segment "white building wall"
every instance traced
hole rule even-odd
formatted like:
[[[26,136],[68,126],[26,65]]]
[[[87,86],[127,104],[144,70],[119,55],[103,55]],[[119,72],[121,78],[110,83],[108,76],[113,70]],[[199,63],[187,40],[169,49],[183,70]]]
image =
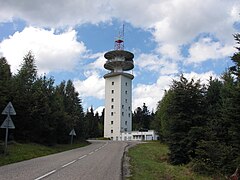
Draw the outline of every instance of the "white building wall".
[[[131,111],[132,107],[132,82],[131,78],[125,76],[120,74],[120,76],[118,73],[118,75],[105,78],[105,108],[104,129],[104,137],[106,137],[110,138],[114,140],[125,140],[122,137],[121,133],[124,132],[130,132],[132,129],[132,115]]]
[[[126,132],[122,133],[122,136],[124,140],[140,141],[158,140],[159,136],[154,130],[149,130],[146,132],[134,131],[130,132]]]
[[[121,76],[121,111],[122,115],[121,126],[121,132],[131,132],[132,130],[132,81],[130,78],[123,76]]]

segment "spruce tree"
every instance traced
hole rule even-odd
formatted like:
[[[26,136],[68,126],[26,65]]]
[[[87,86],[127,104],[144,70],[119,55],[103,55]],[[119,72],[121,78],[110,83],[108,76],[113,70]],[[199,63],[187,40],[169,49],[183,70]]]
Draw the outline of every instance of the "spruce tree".
[[[18,116],[16,117],[16,121],[14,121],[16,127],[15,132],[15,138],[25,141],[30,141],[34,138],[33,137],[31,133],[33,125],[33,119],[31,116],[31,111],[33,107],[34,102],[33,93],[33,85],[37,78],[37,71],[35,62],[35,58],[31,51],[29,51],[24,57],[22,62],[21,67],[17,74],[13,77],[13,102],[16,112],[18,112]]]
[[[12,92],[11,89],[11,75],[10,66],[7,61],[6,58],[2,57],[0,59],[0,113],[4,109],[8,102],[12,100],[11,97]],[[0,139],[4,139],[5,135],[3,131],[1,131],[0,135]],[[4,120],[5,117],[4,116],[0,116],[0,126]]]
[[[182,74],[179,81],[174,80],[172,85],[170,89],[173,92],[171,102],[169,103],[168,110],[169,120],[168,127],[169,135],[167,143],[169,144],[170,154],[170,161],[174,164],[184,164],[189,162],[192,157],[193,159],[196,155],[195,152],[197,145],[198,141],[202,138],[204,130],[203,127],[205,124],[205,118],[203,115],[205,111],[204,96],[204,89],[201,85],[199,81],[195,82],[193,79],[189,82]]]

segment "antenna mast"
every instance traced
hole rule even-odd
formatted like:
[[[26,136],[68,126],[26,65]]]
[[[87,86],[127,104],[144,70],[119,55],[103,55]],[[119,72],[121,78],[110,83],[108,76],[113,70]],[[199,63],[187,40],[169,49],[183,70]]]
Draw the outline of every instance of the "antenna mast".
[[[119,34],[115,41],[114,49],[117,50],[124,50],[124,25],[123,23],[122,32],[119,32]]]

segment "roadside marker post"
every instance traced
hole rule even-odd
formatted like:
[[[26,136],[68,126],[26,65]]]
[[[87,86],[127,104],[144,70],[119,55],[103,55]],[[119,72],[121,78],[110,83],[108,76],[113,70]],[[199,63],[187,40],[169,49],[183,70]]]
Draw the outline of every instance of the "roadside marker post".
[[[73,143],[73,136],[76,136],[75,130],[73,128],[69,134],[71,137],[71,146]]]
[[[5,108],[2,113],[2,115],[7,115],[7,117],[2,124],[0,128],[4,128],[6,129],[5,140],[4,151],[4,155],[8,154],[7,153],[7,149],[8,137],[8,129],[15,129],[14,123],[13,122],[10,116],[11,115],[16,115],[16,112],[11,102],[9,102],[7,106]]]

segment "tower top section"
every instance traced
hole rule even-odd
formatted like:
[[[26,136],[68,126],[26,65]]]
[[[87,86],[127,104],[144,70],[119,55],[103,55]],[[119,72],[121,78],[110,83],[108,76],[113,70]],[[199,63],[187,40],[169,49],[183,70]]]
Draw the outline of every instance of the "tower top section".
[[[117,50],[124,50],[124,25],[123,23],[122,32],[120,31],[118,36],[115,40],[114,49]]]
[[[130,70],[134,68],[133,57],[134,59],[134,54],[128,51],[120,50],[116,50],[105,53],[104,57],[108,60],[107,61],[104,65],[104,68],[112,71],[117,70],[115,69],[126,71]]]
[[[111,71],[111,73],[121,72],[131,70],[134,68],[134,61],[133,63],[134,54],[128,51],[125,51],[124,48],[124,24],[123,26],[122,33],[119,33],[119,35],[117,39],[115,41],[115,49],[112,51],[107,52],[104,56],[107,60],[105,64],[104,63],[104,68]]]

